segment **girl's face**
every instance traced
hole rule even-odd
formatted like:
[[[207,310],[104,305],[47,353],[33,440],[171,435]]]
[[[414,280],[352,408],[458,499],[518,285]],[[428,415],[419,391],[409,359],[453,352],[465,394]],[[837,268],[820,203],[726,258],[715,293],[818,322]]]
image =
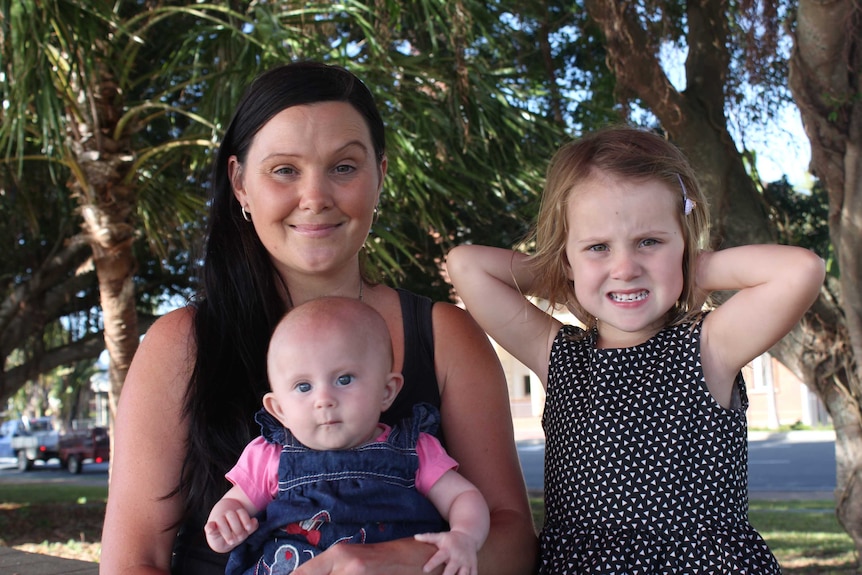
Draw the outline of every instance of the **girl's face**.
[[[598,173],[572,188],[567,210],[568,236],[566,248],[570,279],[574,281],[575,294],[582,307],[592,316],[598,319],[599,347],[608,348],[629,347],[644,342],[664,327],[666,314],[679,299],[683,286],[682,261],[685,246],[680,221],[678,193],[659,180],[631,180],[612,175]]]
[[[287,108],[268,121],[255,136],[244,164],[240,165],[236,157],[229,159],[229,174],[236,198],[251,215],[252,224],[279,272],[287,279],[295,275],[331,275],[356,270],[356,257],[368,234],[386,168],[386,160],[377,164],[369,130],[364,119],[350,104],[343,102],[325,102]]]

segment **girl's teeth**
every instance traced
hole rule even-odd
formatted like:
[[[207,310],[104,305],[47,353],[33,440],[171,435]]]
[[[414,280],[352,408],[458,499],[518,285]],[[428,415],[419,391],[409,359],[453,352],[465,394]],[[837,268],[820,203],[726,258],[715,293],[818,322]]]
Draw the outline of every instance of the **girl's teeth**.
[[[614,301],[623,303],[624,302],[631,302],[640,301],[644,299],[648,296],[648,291],[642,291],[637,293],[623,294],[611,293],[610,296]]]

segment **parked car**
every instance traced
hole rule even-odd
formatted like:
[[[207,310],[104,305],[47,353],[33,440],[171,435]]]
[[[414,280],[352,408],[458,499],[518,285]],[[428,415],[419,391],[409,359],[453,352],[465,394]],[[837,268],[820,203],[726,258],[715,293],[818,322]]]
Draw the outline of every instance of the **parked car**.
[[[15,454],[11,445],[12,430],[15,425],[15,421],[4,421],[0,426],[0,458],[14,458]]]
[[[33,463],[37,460],[47,461],[59,456],[59,432],[55,429],[52,419],[48,417],[32,418],[23,417],[5,422],[0,430],[3,435],[0,445],[4,446],[8,443],[11,456],[17,458],[19,470],[23,472],[32,469]]]
[[[59,442],[58,455],[62,465],[71,473],[76,474],[80,473],[85,462],[100,463],[109,461],[110,452],[110,443],[108,429],[104,427],[93,427],[93,428],[69,432],[60,435]]]

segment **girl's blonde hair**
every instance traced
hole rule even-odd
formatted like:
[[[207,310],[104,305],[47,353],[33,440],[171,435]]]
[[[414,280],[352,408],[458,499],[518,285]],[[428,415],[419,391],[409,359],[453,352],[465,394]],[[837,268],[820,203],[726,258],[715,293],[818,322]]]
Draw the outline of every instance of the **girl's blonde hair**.
[[[553,305],[564,304],[585,326],[594,327],[596,320],[588,315],[576,298],[573,282],[567,276],[566,246],[568,233],[567,209],[573,190],[597,172],[632,180],[659,180],[670,189],[678,191],[678,211],[685,245],[683,257],[683,290],[673,309],[669,311],[667,323],[679,323],[699,313],[702,302],[694,287],[694,269],[698,252],[709,245],[709,215],[707,203],[688,160],[680,150],[659,134],[631,126],[612,126],[590,134],[562,146],[553,156],[548,169],[537,221],[528,243],[536,248],[531,260],[535,272],[534,293],[541,294]],[[686,214],[687,208],[686,200],[691,200],[690,212]]]

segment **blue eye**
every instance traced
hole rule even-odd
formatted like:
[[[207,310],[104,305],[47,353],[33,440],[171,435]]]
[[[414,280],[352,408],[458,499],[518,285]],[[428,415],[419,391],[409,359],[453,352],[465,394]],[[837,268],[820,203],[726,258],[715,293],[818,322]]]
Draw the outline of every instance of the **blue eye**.
[[[607,251],[608,247],[604,244],[596,244],[598,245],[593,245],[588,248],[589,251],[598,252],[600,252]]]
[[[306,393],[310,391],[311,389],[311,384],[306,382],[298,383],[295,387],[298,391],[302,393]]]
[[[354,379],[352,375],[344,374],[346,375],[340,375],[337,379],[336,383],[341,386],[345,386],[350,384],[353,380]]]

